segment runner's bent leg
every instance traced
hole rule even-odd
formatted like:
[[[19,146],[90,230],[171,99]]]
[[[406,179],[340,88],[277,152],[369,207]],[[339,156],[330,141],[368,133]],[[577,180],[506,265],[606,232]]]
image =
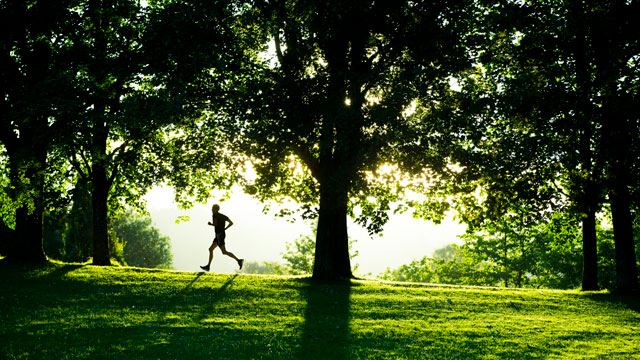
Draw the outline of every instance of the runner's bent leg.
[[[237,261],[241,260],[239,259],[232,253],[226,250],[226,249],[225,245],[220,245],[220,249],[221,249],[223,254],[228,256],[236,260]]]
[[[207,266],[211,266],[210,265],[212,261],[213,256],[213,252],[218,245],[217,246],[217,242],[214,238],[214,240],[212,244],[209,249],[209,258]]]

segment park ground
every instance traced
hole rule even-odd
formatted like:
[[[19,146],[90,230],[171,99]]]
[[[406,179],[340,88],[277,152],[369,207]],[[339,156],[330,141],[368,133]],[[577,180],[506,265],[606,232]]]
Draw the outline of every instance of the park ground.
[[[331,285],[312,283],[308,278],[164,271],[122,267],[98,267],[76,264],[52,264],[36,269],[0,265],[0,359],[331,359],[364,358],[391,359],[486,359],[587,358],[640,359],[640,299],[624,298],[604,292],[505,289],[361,281]]]

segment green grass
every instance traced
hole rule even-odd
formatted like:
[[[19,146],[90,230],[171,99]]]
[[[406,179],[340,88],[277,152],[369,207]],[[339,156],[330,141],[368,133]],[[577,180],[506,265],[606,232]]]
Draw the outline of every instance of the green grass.
[[[533,358],[640,358],[640,300],[619,298],[604,292],[581,293],[576,291],[524,290],[435,286],[355,281],[350,285],[315,285],[303,278],[213,274],[146,270],[133,268],[106,268],[77,265],[53,265],[34,270],[0,266],[0,359],[261,359],[311,358],[324,359],[357,358],[511,359]]]

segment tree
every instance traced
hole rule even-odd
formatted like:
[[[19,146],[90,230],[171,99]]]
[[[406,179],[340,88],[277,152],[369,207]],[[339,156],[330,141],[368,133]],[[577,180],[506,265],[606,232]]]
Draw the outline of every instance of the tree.
[[[293,242],[287,244],[287,248],[283,256],[287,267],[292,274],[311,274],[313,271],[313,267],[315,243],[311,236],[301,236]]]
[[[313,274],[315,242],[312,236],[308,235],[304,235],[291,242],[286,244],[286,251],[282,255],[286,262],[285,267],[288,273],[297,275],[304,274]],[[354,252],[352,248],[353,244],[353,240],[348,240],[349,252],[352,260],[358,256],[358,252]],[[357,269],[357,265],[353,268]]]
[[[457,245],[452,244],[436,250],[432,256],[413,261],[408,264],[402,265],[396,269],[388,269],[380,275],[380,279],[395,281],[403,281],[446,284],[497,286],[502,278],[502,272],[497,265],[484,261],[484,262],[475,257],[464,248]]]
[[[73,14],[70,10],[74,1],[36,1],[28,4],[22,1],[3,1],[0,6],[0,140],[6,149],[9,184],[6,193],[14,210],[14,216],[8,221],[16,226],[10,237],[7,253],[10,260],[41,263],[46,260],[43,248],[42,220],[45,207],[45,178],[48,151],[53,141],[61,132],[63,121],[64,95],[69,91],[74,69],[68,63],[70,53],[68,31]]]
[[[635,25],[640,19],[640,1],[604,1],[594,8],[592,14],[592,31],[591,42],[595,72],[595,78],[598,88],[601,107],[601,123],[603,135],[601,150],[607,162],[607,180],[609,201],[611,208],[614,235],[617,279],[617,287],[620,292],[627,293],[638,290],[637,258],[633,236],[633,219],[630,200],[630,170],[632,161],[629,157],[629,149],[632,149],[633,140],[638,138],[638,134],[631,131],[637,127],[632,124],[638,120],[638,109],[633,107],[632,89],[628,86],[638,79],[632,59],[637,58],[640,45],[640,39]],[[625,80],[631,76],[631,81]]]
[[[170,239],[160,234],[157,228],[152,226],[152,222],[150,218],[137,218],[132,213],[128,213],[114,219],[112,226],[116,237],[121,240],[124,244],[123,256],[126,263],[132,266],[152,268],[170,268],[172,264],[172,257]]]
[[[282,264],[275,262],[267,262],[269,261],[261,262],[253,262],[245,261],[243,265],[243,273],[250,274],[264,274],[285,275],[290,273],[284,268]]]
[[[613,28],[598,30],[597,24],[607,17],[602,12],[607,6],[579,1],[526,3],[505,1],[488,10],[483,20],[484,47],[478,51],[476,70],[459,77],[460,90],[435,111],[453,120],[436,122],[436,124],[453,124],[440,130],[446,135],[443,142],[434,141],[439,154],[450,154],[450,161],[460,169],[450,176],[449,191],[462,194],[463,219],[480,225],[487,217],[496,220],[523,202],[541,217],[549,217],[550,212],[566,209],[582,215],[575,218],[582,222],[583,276],[583,289],[589,290],[598,288],[597,267],[596,215],[608,191],[610,201],[616,201],[610,190],[618,185],[618,192],[628,189],[629,185],[613,184],[612,179],[629,178],[624,174],[613,176],[612,164],[625,163],[628,169],[632,168],[628,157],[618,147],[624,142],[626,148],[633,148],[629,138],[621,138],[612,146],[610,129],[616,128],[626,134],[633,134],[624,119],[622,126],[609,126],[610,109],[630,109],[628,98],[631,81],[618,85],[619,93],[607,97],[606,83],[602,79],[600,67],[614,56],[616,64],[625,64],[635,48],[631,37],[618,37],[611,43],[624,42],[626,54],[598,50],[598,34],[612,34]],[[627,264],[626,278],[630,280],[634,255],[631,241],[621,241],[620,246],[629,257],[620,264]],[[623,66],[617,79],[631,79],[634,73]],[[632,10],[635,5],[629,4],[627,15],[636,14]],[[616,99],[620,106],[611,106],[611,99]],[[619,24],[627,24],[630,20],[621,18]],[[477,198],[478,189],[482,190],[482,199]],[[635,116],[627,112],[620,117]],[[617,156],[611,156],[616,148]]]
[[[256,1],[250,12],[257,21],[264,43],[273,42],[273,59],[258,52],[255,57],[257,67],[236,86],[236,111],[230,111],[241,123],[233,131],[241,149],[249,158],[259,178],[247,188],[264,199],[289,197],[301,203],[304,212],[318,221],[316,236],[313,278],[319,280],[351,278],[346,218],[358,204],[376,197],[366,179],[384,162],[392,163],[398,143],[415,141],[401,131],[407,126],[405,111],[420,92],[447,84],[447,76],[466,65],[460,38],[465,35],[470,5],[464,2],[440,2],[434,3],[399,1],[281,1]],[[369,217],[384,221],[388,194],[381,193],[376,205],[362,208],[372,210]]]
[[[166,175],[161,129],[175,119],[175,106],[162,87],[151,82],[155,74],[149,73],[149,64],[144,33],[148,18],[139,1],[128,0],[116,1],[88,0],[79,4],[74,35],[74,61],[79,70],[75,78],[75,98],[82,106],[78,107],[68,136],[65,140],[67,155],[81,181],[90,184],[92,224],[93,265],[110,265],[108,225],[110,209],[122,199],[137,200],[146,189]]]

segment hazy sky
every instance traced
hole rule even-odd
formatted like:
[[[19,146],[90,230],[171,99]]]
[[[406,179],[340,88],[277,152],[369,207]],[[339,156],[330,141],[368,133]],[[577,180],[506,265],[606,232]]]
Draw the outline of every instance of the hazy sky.
[[[453,242],[460,242],[456,237],[464,232],[465,227],[449,219],[438,225],[425,221],[412,219],[410,215],[392,215],[381,236],[370,238],[365,229],[349,221],[349,236],[356,240],[354,247],[360,254],[353,261],[359,265],[357,273],[361,275],[377,274],[389,267],[394,268],[412,261],[432,254],[434,250]],[[309,224],[302,221],[292,223],[262,212],[263,205],[241,191],[235,191],[229,200],[219,203],[221,207],[220,212],[228,216],[235,223],[227,232],[226,244],[227,250],[248,261],[275,261],[283,263],[282,254],[286,248],[286,243],[293,241],[301,235],[312,234]],[[161,233],[170,237],[174,256],[174,268],[180,270],[199,271],[199,265],[205,265],[208,258],[208,248],[213,238],[213,228],[206,223],[210,221],[212,200],[206,204],[200,204],[187,211],[179,210],[173,201],[174,193],[170,187],[155,187],[147,195],[148,208],[154,223]],[[237,265],[234,260],[221,254],[220,249],[215,249],[211,272],[235,272]],[[189,215],[190,221],[175,223],[179,215]]]

